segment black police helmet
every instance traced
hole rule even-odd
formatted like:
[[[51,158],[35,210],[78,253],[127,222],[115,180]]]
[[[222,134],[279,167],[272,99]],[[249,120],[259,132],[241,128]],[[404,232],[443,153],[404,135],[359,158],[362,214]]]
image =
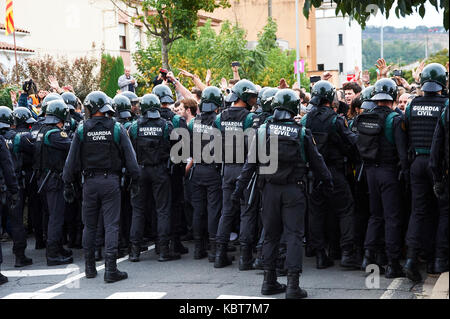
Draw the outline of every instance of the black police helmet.
[[[271,87],[264,87],[262,88],[261,89],[258,94],[257,103],[258,106],[261,106],[261,99],[265,91]]]
[[[160,115],[161,103],[157,95],[153,94],[145,94],[141,99],[140,104],[141,114],[146,117],[151,119],[155,119],[160,118]]]
[[[297,94],[293,90],[289,89],[282,89],[277,92],[273,98],[272,104],[272,108],[275,110],[284,110],[290,112],[294,117],[298,114],[300,102],[300,99]]]
[[[375,86],[370,86],[366,88],[361,92],[360,97],[362,102],[361,109],[369,110],[374,108],[377,105],[371,100],[374,87]]]
[[[329,82],[324,80],[321,80],[314,84],[314,85],[311,92],[311,99],[310,103],[314,105],[319,105],[325,101],[331,103],[333,102],[335,97],[336,93],[335,87]]]
[[[161,104],[170,104],[174,103],[173,96],[173,94],[170,88],[167,86],[163,84],[162,84],[155,86],[152,92],[152,94],[155,94],[159,99]]]
[[[252,97],[258,97],[258,90],[255,84],[254,85],[251,81],[244,79],[236,83],[232,89],[231,88],[232,93],[228,96],[227,97],[227,102],[235,102],[239,99],[246,103],[249,106],[249,102]]]
[[[384,79],[379,80],[375,83],[373,91],[371,100],[374,101],[395,101],[397,97],[398,92],[398,88],[396,83],[392,80],[388,78],[382,78]]]
[[[127,91],[120,93],[125,96],[130,100],[132,104],[134,103],[138,103],[139,101],[139,100],[138,96],[134,93],[130,91]]]
[[[16,126],[23,124],[32,124],[36,122],[36,121],[33,117],[31,112],[28,108],[22,107],[17,107],[13,112],[14,121]]]
[[[44,123],[47,124],[56,124],[60,122],[64,122],[67,121],[69,113],[69,109],[68,107],[63,100],[57,100],[50,102],[47,106],[47,108],[46,115]]]
[[[103,92],[99,91],[95,91],[93,92],[92,92],[85,98],[84,105],[90,113],[92,117],[92,115],[98,112],[105,113],[114,113],[114,109],[112,107],[111,99]]]
[[[13,112],[9,107],[4,106],[0,106],[0,129],[6,128],[10,128],[11,125],[14,125],[14,121]]]
[[[64,101],[69,108],[69,110],[75,111],[75,110],[78,105],[78,100],[76,96],[72,93],[70,92],[66,92],[61,95],[61,96]]]
[[[275,95],[278,93],[279,90],[280,89],[267,87],[267,89],[266,87],[263,94],[261,97],[261,106],[263,111],[266,112],[271,113],[273,112],[272,103],[273,100]]]
[[[130,100],[124,95],[120,94],[115,96],[113,100],[113,105],[112,105],[118,115],[120,119],[125,119],[130,118],[132,117],[131,110],[132,105]]]
[[[44,99],[41,104],[41,111],[39,115],[39,117],[42,117],[46,115],[46,110],[49,103],[56,100],[63,100],[61,95],[60,95],[56,93],[49,93]]]
[[[425,67],[420,75],[421,90],[425,92],[437,92],[442,91],[446,87],[448,78],[448,73],[445,67],[438,63],[431,63]]]
[[[224,99],[220,89],[216,88],[218,87],[211,86],[203,90],[200,105],[200,111],[203,112],[213,112],[219,108],[224,106]]]

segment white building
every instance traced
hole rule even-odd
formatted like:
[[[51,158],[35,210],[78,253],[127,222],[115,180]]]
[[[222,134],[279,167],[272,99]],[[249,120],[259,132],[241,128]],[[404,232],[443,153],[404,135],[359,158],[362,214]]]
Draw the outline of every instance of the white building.
[[[5,70],[10,70],[11,66],[15,65],[14,38],[12,34],[5,36],[5,28],[4,24],[0,23],[0,66]],[[17,59],[19,63],[25,59],[34,55],[35,51],[31,49],[26,47],[25,43],[25,39],[30,36],[30,32],[24,29],[16,27],[16,43]]]
[[[339,75],[339,86],[347,81],[347,73],[353,73],[356,65],[362,70],[362,30],[359,24],[355,21],[351,21],[349,17],[340,16],[336,17],[335,8],[335,4],[326,3],[316,10],[316,26],[317,56],[317,63],[316,70],[321,71],[338,71]]]

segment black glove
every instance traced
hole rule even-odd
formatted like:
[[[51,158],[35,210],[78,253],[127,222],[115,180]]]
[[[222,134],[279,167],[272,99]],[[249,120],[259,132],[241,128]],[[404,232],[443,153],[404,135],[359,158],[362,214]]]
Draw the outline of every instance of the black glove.
[[[132,180],[131,184],[130,185],[130,193],[133,198],[137,196],[140,191],[140,189],[139,182],[136,180]]]
[[[437,198],[441,198],[445,193],[445,184],[442,182],[436,182],[433,187],[434,193],[435,194]]]
[[[65,184],[64,189],[63,195],[66,202],[70,204],[74,202],[75,200],[75,191],[73,185],[74,184]]]
[[[16,207],[19,201],[19,193],[17,192],[15,193],[10,195],[10,205],[11,209],[17,208]]]

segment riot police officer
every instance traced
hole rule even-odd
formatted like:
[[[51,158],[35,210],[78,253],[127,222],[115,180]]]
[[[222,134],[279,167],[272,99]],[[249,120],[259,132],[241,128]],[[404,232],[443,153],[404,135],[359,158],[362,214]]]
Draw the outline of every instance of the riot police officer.
[[[298,113],[300,99],[292,89],[282,89],[275,95],[272,105],[275,110],[273,117],[260,127],[254,143],[252,143],[251,152],[256,152],[256,145],[264,145],[270,159],[268,163],[258,156],[258,163],[253,163],[247,160],[243,168],[232,196],[233,200],[244,197],[244,189],[259,165],[258,177],[263,190],[262,197],[262,216],[265,235],[263,246],[264,266],[264,279],[261,291],[262,295],[271,295],[286,291],[286,299],[297,299],[307,297],[307,292],[299,287],[299,278],[302,268],[304,221],[306,207],[305,186],[303,179],[309,166],[313,171],[317,180],[322,181],[325,189],[329,191],[333,189],[332,177],[315,145],[310,131],[295,122],[294,118]],[[288,270],[287,287],[277,282],[276,261],[278,254],[278,245],[283,231],[286,238],[287,249],[286,266]],[[276,162],[275,171],[269,168],[273,165],[272,161]],[[262,171],[263,167],[269,171]],[[255,158],[249,155],[249,159]]]
[[[445,88],[447,81],[447,73],[445,67],[437,63],[433,63],[426,66],[421,73],[421,89],[424,93],[424,96],[414,98],[407,107],[405,113],[405,122],[409,140],[409,150],[412,161],[410,171],[410,175],[412,198],[412,208],[406,240],[408,248],[407,260],[405,266],[405,271],[408,278],[414,281],[420,281],[421,277],[418,267],[418,254],[423,248],[427,262],[427,273],[434,273],[434,240],[433,236],[436,232],[435,224],[438,218],[437,200],[433,195],[433,176],[429,166],[430,154],[434,131],[445,104],[449,100],[441,95]],[[442,242],[440,238],[435,239]]]
[[[185,165],[182,163],[177,164],[172,162],[170,165],[171,175],[171,182],[172,194],[177,194],[177,196],[172,196],[171,221],[171,234],[170,249],[173,256],[180,254],[184,254],[188,253],[188,248],[183,246],[180,239],[183,229],[182,225],[181,225],[184,206],[184,199],[183,180],[185,173]],[[158,96],[160,100],[161,106],[160,114],[162,118],[172,123],[174,130],[179,128],[187,130],[187,124],[185,119],[170,110],[169,106],[174,103],[172,91],[168,86],[160,84],[154,87],[152,93]],[[182,155],[180,152],[178,155]]]
[[[14,172],[14,165],[12,161],[11,154],[6,144],[4,137],[0,134],[0,195],[3,202],[3,198],[10,197],[10,201],[9,204],[11,208],[14,208],[17,203],[18,199],[18,186],[17,179]],[[8,278],[1,274],[1,268],[0,271],[0,286],[8,282]],[[2,249],[0,244],[0,268],[3,261]],[[0,121],[0,127],[4,124]],[[0,217],[0,229],[2,220]]]
[[[436,236],[436,242],[434,270],[437,273],[449,272],[449,262],[448,264],[449,254],[448,225],[449,201],[449,181],[448,177],[449,161],[449,102],[447,98],[446,105],[438,122],[434,134],[430,154],[430,167],[432,171],[434,183],[434,192],[436,196],[440,201],[440,205],[438,225]]]
[[[134,93],[129,91],[126,91],[121,93],[121,95],[123,95],[129,99],[131,103],[131,110],[132,120],[136,120],[138,117],[140,113],[139,106],[139,100],[138,96]]]
[[[79,100],[76,95],[71,92],[66,92],[61,95],[61,97],[69,108],[70,116],[72,120],[70,121],[70,125],[71,131],[75,131],[75,130],[74,126],[84,119],[83,118],[81,114],[77,112],[76,111],[77,108],[79,103]]]
[[[251,82],[244,79],[235,84],[232,89],[232,93],[227,98],[229,102],[233,103],[232,106],[226,109],[216,118],[215,125],[221,132],[223,141],[222,146],[224,156],[222,188],[223,196],[222,215],[220,219],[216,239],[216,257],[214,265],[215,268],[222,268],[232,264],[232,259],[226,254],[234,219],[239,215],[239,205],[233,205],[231,198],[236,182],[247,156],[248,148],[248,140],[243,133],[248,129],[252,127],[255,114],[250,112],[251,108],[256,104],[258,95],[257,87]],[[241,256],[239,264],[240,270],[245,270],[252,269],[252,247],[244,244],[241,248]],[[245,212],[245,205],[243,205],[240,210]],[[235,136],[236,136],[236,143],[234,143]]]
[[[365,253],[362,268],[365,269],[368,264],[378,264],[381,274],[385,269],[377,262],[375,254],[382,246],[382,234],[384,231],[388,264],[385,275],[387,279],[405,276],[399,263],[401,255],[402,241],[401,202],[397,199],[401,198],[401,190],[397,165],[400,161],[402,175],[407,178],[409,174],[409,168],[407,154],[407,137],[402,117],[392,109],[397,95],[397,86],[393,80],[384,78],[375,83],[372,99],[377,105],[372,111],[363,113],[359,115],[354,125],[357,127],[358,135],[357,145],[367,178],[370,203],[370,216],[364,245]]]
[[[0,133],[5,139],[13,161],[16,176],[19,182],[18,201],[14,208],[2,204],[2,210],[7,213],[8,218],[11,229],[11,233],[14,243],[13,248],[13,252],[16,257],[15,267],[24,267],[32,264],[32,259],[25,257],[25,250],[27,246],[27,241],[25,229],[23,223],[23,215],[25,191],[26,183],[24,170],[24,161],[28,161],[29,164],[33,155],[34,147],[31,136],[28,132],[18,132],[13,129],[15,122],[13,112],[8,107],[0,106]],[[30,112],[27,108],[20,107],[19,112],[23,109]]]
[[[131,125],[129,132],[133,146],[137,155],[137,160],[141,170],[141,178],[139,184],[139,190],[131,194],[133,210],[130,238],[132,245],[129,260],[133,262],[139,261],[140,254],[145,221],[145,214],[149,211],[148,207],[149,197],[154,199],[153,206],[155,207],[157,222],[158,236],[160,255],[158,260],[162,262],[178,259],[180,255],[173,255],[169,249],[169,245],[171,226],[170,211],[171,213],[171,189],[169,173],[167,167],[167,163],[170,158],[170,135],[173,128],[172,123],[162,118],[160,114],[161,106],[159,99],[155,94],[148,94],[141,98],[140,104],[141,114],[140,118]]]
[[[222,157],[217,158],[217,150],[210,145],[215,141],[221,141],[220,136],[214,133],[213,125],[216,119],[218,109],[223,106],[224,101],[221,91],[215,87],[208,87],[203,90],[200,105],[200,114],[189,123],[188,127],[192,135],[193,147],[193,160],[194,162],[190,177],[192,197],[193,215],[193,235],[195,244],[194,259],[201,259],[207,256],[207,248],[205,234],[203,227],[203,221],[208,220],[207,231],[210,247],[209,261],[214,263],[216,248],[216,235],[222,207],[222,194],[220,168]],[[198,142],[201,143],[200,148],[194,145]]]
[[[329,81],[318,81],[312,89],[312,98],[311,103],[315,105],[309,113],[302,118],[302,124],[311,131],[317,144],[317,148],[322,155],[333,177],[334,191],[330,193],[326,192],[316,180],[310,199],[310,232],[311,246],[316,250],[316,268],[322,269],[332,266],[333,262],[327,255],[325,251],[325,227],[328,213],[333,214],[337,219],[341,236],[340,243],[342,254],[340,265],[346,268],[360,268],[355,259],[354,248],[354,201],[349,184],[345,176],[346,164],[346,159],[355,157],[356,150],[355,145],[357,136],[349,130],[346,119],[336,114],[331,107],[336,95],[335,89]]]
[[[83,236],[83,245],[85,257],[86,278],[94,278],[97,274],[95,263],[95,239],[99,214],[103,215],[105,231],[105,271],[104,278],[105,282],[110,283],[128,278],[127,273],[118,270],[116,261],[117,257],[120,213],[120,176],[122,168],[125,165],[132,178],[133,185],[137,185],[139,177],[139,170],[136,160],[136,156],[127,133],[122,126],[109,116],[115,113],[105,92],[93,91],[86,97],[84,104],[88,119],[78,126],[64,169],[64,196],[69,203],[74,200],[73,188],[72,184],[75,180],[76,172],[81,171],[84,178],[82,212],[84,225]]]
[[[65,161],[70,147],[71,141],[64,129],[64,123],[68,118],[69,111],[67,106],[62,99],[56,99],[48,104],[46,108],[46,117],[36,139],[35,160],[35,164],[40,176],[38,183],[39,188],[38,193],[45,193],[47,202],[49,215],[47,236],[47,265],[50,266],[73,263],[72,252],[63,248],[63,232],[65,203],[63,193],[63,188],[62,173]]]
[[[128,130],[132,123],[133,116],[131,111],[132,107],[132,103],[131,103],[130,99],[123,94],[120,94],[113,98],[113,107],[116,112],[117,118],[116,118],[119,123],[122,124],[125,129]]]

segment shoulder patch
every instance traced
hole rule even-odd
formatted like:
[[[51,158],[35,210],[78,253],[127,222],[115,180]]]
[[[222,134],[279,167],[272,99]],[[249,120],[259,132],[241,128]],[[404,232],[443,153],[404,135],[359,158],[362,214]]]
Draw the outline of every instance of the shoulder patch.
[[[66,132],[63,131],[60,133],[61,137],[65,138],[69,137],[68,136]]]

